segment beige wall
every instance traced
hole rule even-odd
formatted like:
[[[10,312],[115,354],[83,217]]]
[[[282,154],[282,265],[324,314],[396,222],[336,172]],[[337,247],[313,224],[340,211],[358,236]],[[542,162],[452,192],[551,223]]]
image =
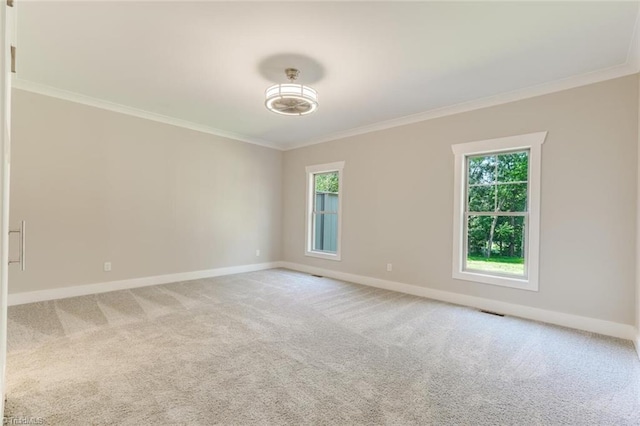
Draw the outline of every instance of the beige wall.
[[[282,260],[633,325],[640,284],[635,285],[635,238],[638,147],[639,79],[636,75],[576,89],[285,152],[281,152],[22,91],[14,91],[11,222],[14,229],[23,218],[28,222],[28,267],[26,273],[10,267],[10,293]],[[550,132],[543,147],[540,292],[535,293],[451,279],[453,163],[452,144],[537,131]],[[345,160],[343,243],[342,262],[304,257],[304,168],[308,165]],[[113,262],[113,272],[102,272],[104,261]],[[386,263],[394,263],[394,272],[385,272]],[[18,244],[12,240],[12,255]]]
[[[638,74],[639,83],[638,86],[638,151],[638,169],[637,208],[636,233],[637,234],[636,247],[636,325],[636,338],[635,343],[638,354],[640,357],[640,74]]]
[[[200,270],[281,260],[281,188],[282,152],[14,89],[11,201],[11,222],[14,229],[22,219],[27,220],[27,272],[19,272],[16,265],[10,267],[10,293]],[[104,261],[112,261],[113,272],[103,272]],[[261,256],[256,258],[255,249],[261,249]],[[18,244],[12,240],[13,255]]]
[[[284,161],[283,257],[287,261],[356,274],[627,324],[633,324],[635,313],[635,236],[638,145],[638,76],[634,75],[601,83],[503,105],[385,130],[285,152]],[[540,292],[532,292],[452,279],[453,173],[452,144],[534,132],[549,131],[542,155]],[[345,160],[344,183],[342,262],[304,257],[305,203],[305,166]],[[393,263],[393,272],[385,272],[386,263]]]

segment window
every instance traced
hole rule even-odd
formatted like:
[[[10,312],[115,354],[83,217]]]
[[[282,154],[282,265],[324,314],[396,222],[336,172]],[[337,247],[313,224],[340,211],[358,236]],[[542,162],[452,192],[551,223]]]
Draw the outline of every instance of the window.
[[[340,261],[341,212],[342,200],[342,186],[343,182],[342,173],[344,166],[344,162],[339,162],[328,164],[310,166],[306,167],[307,179],[307,201],[306,242],[305,255]]]
[[[455,177],[453,263],[453,278],[536,291],[538,286],[539,225],[540,209],[540,168],[541,146],[546,137],[546,132],[453,145],[452,149],[455,155]]]

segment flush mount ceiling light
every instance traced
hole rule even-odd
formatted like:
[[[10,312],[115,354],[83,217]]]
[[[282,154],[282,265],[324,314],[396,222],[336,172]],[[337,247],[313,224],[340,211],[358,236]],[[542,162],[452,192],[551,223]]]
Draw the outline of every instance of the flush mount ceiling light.
[[[305,115],[314,112],[318,106],[317,92],[313,88],[299,84],[294,83],[299,74],[299,70],[292,68],[288,68],[284,70],[291,83],[273,85],[266,90],[266,96],[265,105],[270,111],[284,115]]]

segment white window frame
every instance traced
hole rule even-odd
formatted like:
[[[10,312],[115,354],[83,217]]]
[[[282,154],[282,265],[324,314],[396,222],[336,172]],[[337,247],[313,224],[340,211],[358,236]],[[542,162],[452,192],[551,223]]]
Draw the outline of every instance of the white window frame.
[[[306,198],[306,222],[305,255],[308,256],[337,261],[341,260],[342,211],[343,185],[343,170],[345,165],[344,161],[308,166],[306,168],[307,181]],[[314,235],[313,234],[315,230],[313,224],[313,212],[315,188],[315,184],[314,175],[322,173],[329,173],[331,172],[338,172],[339,185],[338,190],[337,236],[336,253],[331,253],[313,250]]]
[[[546,137],[547,131],[452,145],[452,150],[455,156],[454,195],[453,258],[453,278],[538,292],[539,282],[540,197],[541,161],[541,149]],[[528,197],[528,211],[525,244],[524,250],[526,254],[524,277],[511,277],[476,271],[464,270],[466,251],[466,204],[467,158],[472,156],[497,154],[520,150],[529,150]]]

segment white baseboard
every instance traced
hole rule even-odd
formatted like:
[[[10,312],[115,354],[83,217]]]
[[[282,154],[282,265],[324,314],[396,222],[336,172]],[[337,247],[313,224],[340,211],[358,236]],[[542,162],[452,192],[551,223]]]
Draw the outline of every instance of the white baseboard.
[[[475,308],[497,312],[508,315],[558,325],[570,328],[592,332],[629,340],[638,340],[634,326],[625,324],[536,308],[456,293],[449,292],[413,285],[335,271],[289,262],[279,262],[279,266],[285,268],[302,272],[324,276],[340,280],[404,293]]]
[[[269,262],[265,263],[244,265],[189,272],[171,274],[106,282],[27,292],[8,294],[8,306],[80,296],[133,288],[213,277],[270,269],[278,267],[280,262]]]
[[[126,289],[235,274],[276,268],[280,267],[355,283],[414,295],[455,304],[493,311],[509,315],[606,335],[634,341],[640,358],[640,333],[631,325],[568,314],[472,296],[358,275],[346,273],[289,262],[269,262],[265,263],[244,265],[205,270],[90,284],[27,292],[8,294],[8,306],[94,294]]]

